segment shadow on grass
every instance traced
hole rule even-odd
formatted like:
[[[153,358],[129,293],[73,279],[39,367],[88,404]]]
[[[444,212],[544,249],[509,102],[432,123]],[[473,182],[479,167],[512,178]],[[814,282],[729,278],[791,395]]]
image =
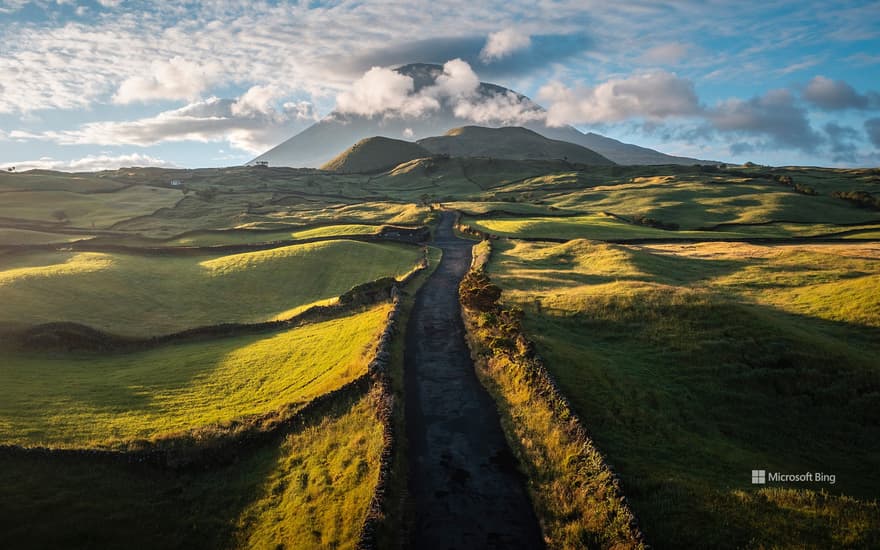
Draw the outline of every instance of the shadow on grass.
[[[706,293],[683,294],[671,291],[630,298],[596,296],[580,305],[578,313],[542,308],[540,314],[526,303],[525,325],[546,363],[621,479],[649,543],[658,548],[722,548],[792,546],[815,548],[842,547],[872,547],[880,532],[880,517],[875,500],[880,494],[880,474],[875,468],[880,451],[880,377],[876,362],[880,332],[857,325],[789,314],[764,306],[731,302]],[[792,497],[770,499],[761,496],[750,482],[752,468],[785,473],[822,472],[836,474],[836,484],[778,484],[801,492]],[[823,489],[832,495],[816,505],[809,491]]]
[[[236,541],[239,519],[250,504],[266,493],[271,474],[281,465],[284,458],[281,445],[282,434],[272,443],[243,453],[235,464],[218,468],[180,473],[149,466],[98,460],[85,456],[30,455],[0,454],[0,530],[3,534],[3,545],[10,548],[155,548],[208,549],[232,547]],[[331,404],[289,433],[297,433],[319,424],[326,418],[338,419],[349,412],[362,395],[352,395]]]

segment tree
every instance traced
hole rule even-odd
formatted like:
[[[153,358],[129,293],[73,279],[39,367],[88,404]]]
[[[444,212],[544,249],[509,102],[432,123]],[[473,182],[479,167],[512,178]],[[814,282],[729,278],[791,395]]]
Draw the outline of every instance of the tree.
[[[64,210],[56,210],[51,213],[53,218],[57,220],[58,222],[62,222],[68,220],[68,216]]]

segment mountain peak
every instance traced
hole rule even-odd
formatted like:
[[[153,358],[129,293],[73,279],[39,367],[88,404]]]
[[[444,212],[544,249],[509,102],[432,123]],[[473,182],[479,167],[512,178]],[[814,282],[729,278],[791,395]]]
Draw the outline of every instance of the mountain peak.
[[[458,109],[457,98],[443,98],[436,109],[407,115],[392,111],[382,114],[363,115],[335,110],[322,120],[255,159],[279,166],[317,167],[334,158],[337,154],[359,140],[371,136],[382,136],[410,142],[434,136],[441,136],[452,128],[464,133],[485,132],[487,128],[475,129],[474,122],[491,127],[506,126],[525,126],[521,128],[503,130],[511,137],[511,132],[523,135],[529,131],[552,140],[569,142],[590,150],[613,162],[626,165],[643,164],[693,164],[702,162],[696,159],[670,156],[654,150],[624,143],[592,133],[585,134],[570,126],[552,127],[545,124],[542,119],[543,109],[523,95],[498,85],[480,82],[475,95],[467,98],[466,109]],[[410,63],[393,69],[398,73],[413,79],[413,95],[438,84],[438,77],[444,74],[445,66],[431,63]],[[513,112],[500,120],[483,120],[488,116],[493,116],[508,111]],[[517,110],[530,115],[527,122],[519,123]]]

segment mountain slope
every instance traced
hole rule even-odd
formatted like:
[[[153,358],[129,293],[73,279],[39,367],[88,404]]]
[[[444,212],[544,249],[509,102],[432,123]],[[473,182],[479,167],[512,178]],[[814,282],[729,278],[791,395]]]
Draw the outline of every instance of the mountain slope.
[[[490,128],[475,126],[467,126],[453,129],[442,136],[421,139],[417,143],[434,154],[446,154],[456,157],[485,157],[520,160],[526,159],[559,160],[592,165],[609,165],[614,163],[601,155],[585,147],[569,142],[549,139],[531,130],[521,127]]]
[[[384,137],[372,137],[361,140],[321,167],[325,170],[347,173],[365,173],[382,171],[412,160],[431,156],[430,152],[416,143]]]
[[[375,136],[413,140],[442,135],[453,128],[472,125],[473,121],[456,115],[453,106],[443,102],[439,109],[426,116],[404,118],[378,115],[370,117],[334,111],[325,118],[258,157],[254,161],[265,161],[274,166],[311,167],[321,166],[354,143],[362,139]],[[585,134],[570,126],[550,127],[540,122],[531,122],[521,125],[547,138],[570,142],[587,148],[618,164],[692,164],[709,161],[666,155],[657,151],[624,143],[592,133]],[[419,63],[402,66],[395,71],[413,79],[414,93],[436,84],[438,77],[443,74],[443,66]],[[489,100],[522,101],[537,115],[544,110],[524,96],[501,86],[480,82],[476,92],[477,97]],[[489,124],[481,121],[484,126],[504,126],[510,123]]]

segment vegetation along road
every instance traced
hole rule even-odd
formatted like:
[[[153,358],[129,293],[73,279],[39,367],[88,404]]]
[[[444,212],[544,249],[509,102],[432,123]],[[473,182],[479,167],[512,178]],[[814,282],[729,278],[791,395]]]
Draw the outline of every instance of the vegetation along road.
[[[469,267],[471,243],[455,237],[452,230],[453,214],[446,212],[437,231],[436,245],[443,249],[443,261],[419,292],[409,323],[406,346],[407,417],[410,446],[410,491],[416,507],[413,546],[421,549],[478,548],[543,548],[537,521],[524,487],[524,481],[504,438],[493,401],[478,381],[464,337],[458,298],[458,284]]]

